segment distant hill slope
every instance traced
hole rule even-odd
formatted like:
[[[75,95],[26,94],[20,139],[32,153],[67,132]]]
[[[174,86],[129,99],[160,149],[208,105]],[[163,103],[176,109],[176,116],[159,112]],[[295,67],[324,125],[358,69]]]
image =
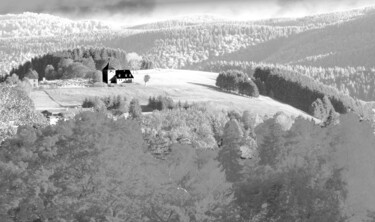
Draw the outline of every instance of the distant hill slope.
[[[291,19],[273,19],[258,21],[234,21],[219,17],[207,15],[174,18],[170,20],[157,22],[119,30],[113,29],[104,23],[96,21],[75,21],[46,14],[27,13],[19,14],[0,15],[0,75],[21,63],[31,59],[32,57],[54,51],[81,46],[107,47],[124,49],[129,52],[133,51],[153,59],[159,68],[179,68],[229,54],[227,58],[236,58],[259,61],[267,59],[272,62],[297,62],[303,64],[311,64],[310,60],[320,55],[327,56],[324,61],[320,59],[320,63],[332,64],[337,60],[342,60],[341,64],[346,64],[347,52],[341,52],[330,59],[327,53],[336,51],[327,42],[322,42],[322,50],[317,51],[314,38],[322,39],[320,32],[327,32],[329,36],[334,23],[339,27],[366,17],[375,10],[369,8]],[[354,37],[342,40],[342,35],[336,43],[340,48],[347,43],[344,41],[352,42]],[[367,45],[359,43],[367,53],[372,48]],[[302,43],[312,47],[301,49],[302,53],[298,50]],[[365,30],[372,24],[362,25]],[[297,50],[297,56],[290,56],[293,52]],[[357,47],[358,53],[362,53],[361,47]],[[336,40],[336,36],[325,41]],[[359,64],[370,64],[368,60]],[[351,61],[352,65],[357,65],[357,61]],[[245,50],[240,52],[238,57],[235,53],[240,50]],[[280,44],[288,44],[281,49]],[[286,51],[282,54],[274,50]]]
[[[255,21],[254,24],[262,25],[281,26],[300,26],[314,28],[321,28],[330,25],[337,24],[349,21],[357,18],[364,15],[375,8],[372,7],[350,10],[339,12],[326,13],[308,16],[300,18],[278,18]]]
[[[87,46],[104,47],[103,42],[109,42],[115,37],[122,37],[131,35],[140,31],[134,30],[119,30],[115,29],[103,22],[93,20],[79,21],[75,21],[60,17],[46,14],[31,13],[28,12],[20,14],[14,14],[0,15],[0,77],[10,71],[12,67],[16,67],[22,63],[30,60],[36,56],[40,56],[46,53],[75,48],[81,46]]]
[[[330,67],[339,66],[343,67],[350,66],[357,66],[374,67],[375,63],[374,59],[375,55],[375,43],[373,40],[375,37],[375,10],[368,10],[365,15],[357,17],[353,20],[338,24],[324,27],[324,28],[311,30],[286,37],[278,38],[231,53],[215,58],[219,60],[229,60],[250,61],[285,64],[295,64],[315,66]]]
[[[203,14],[196,14],[198,15],[188,16],[180,16],[172,18],[167,20],[150,23],[139,25],[128,27],[130,29],[159,29],[178,28],[185,27],[199,24],[208,23],[217,23],[224,22],[228,21],[228,18],[221,17],[213,15]]]

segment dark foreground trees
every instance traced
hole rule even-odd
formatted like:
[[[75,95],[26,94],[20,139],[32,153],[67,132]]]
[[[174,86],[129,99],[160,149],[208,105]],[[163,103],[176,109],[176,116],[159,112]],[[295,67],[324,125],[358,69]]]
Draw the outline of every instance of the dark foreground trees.
[[[18,87],[14,87],[4,84],[0,84],[0,144],[4,139],[12,136],[16,133],[13,129],[14,126],[24,125],[37,126],[43,125],[47,124],[47,120],[43,116],[42,114],[35,111],[34,103],[28,96],[26,92]]]
[[[225,217],[225,210],[232,200],[230,184],[225,181],[225,176],[215,158],[215,152],[196,150],[189,146],[174,147],[165,161],[154,159],[151,154],[144,152],[142,135],[139,124],[132,120],[123,120],[113,121],[101,113],[85,112],[78,115],[72,120],[61,122],[56,126],[39,129],[31,127],[20,127],[15,138],[6,140],[0,150],[0,212],[2,221],[135,221],[161,221],[216,220]]]
[[[219,159],[224,169],[227,179],[234,184],[234,207],[240,219],[232,221],[352,221],[360,221],[366,218],[366,209],[373,209],[373,200],[364,193],[371,192],[371,185],[374,181],[369,172],[371,168],[370,159],[375,157],[375,153],[371,147],[375,140],[370,124],[366,121],[360,122],[358,117],[353,114],[348,114],[340,117],[340,124],[322,127],[304,119],[296,119],[290,130],[286,130],[279,126],[275,119],[271,119],[255,128],[258,145],[258,159],[239,161],[239,155],[235,144],[226,144],[219,153]]]
[[[356,115],[341,115],[339,124],[322,127],[310,121],[297,118],[291,127],[282,127],[277,119],[270,119],[252,129],[254,124],[250,114],[245,112],[242,116],[231,112],[229,121],[225,113],[209,113],[205,108],[195,108],[158,111],[143,118],[141,124],[150,127],[151,131],[160,130],[172,138],[187,136],[199,143],[210,144],[224,138],[222,147],[210,146],[192,146],[173,143],[164,159],[157,159],[145,145],[139,121],[120,119],[116,121],[99,112],[85,112],[68,121],[60,121],[57,125],[38,129],[27,126],[19,127],[16,137],[5,140],[0,149],[0,211],[2,222],[33,221],[197,221],[328,221],[345,221],[347,215],[358,221],[365,218],[366,209],[373,211],[374,202],[371,193],[373,189],[373,161],[375,154],[373,147],[375,140],[370,124],[365,121],[360,122]],[[241,159],[240,147],[245,136],[251,138],[255,131],[258,155],[251,159]],[[210,135],[210,141],[204,141]]]

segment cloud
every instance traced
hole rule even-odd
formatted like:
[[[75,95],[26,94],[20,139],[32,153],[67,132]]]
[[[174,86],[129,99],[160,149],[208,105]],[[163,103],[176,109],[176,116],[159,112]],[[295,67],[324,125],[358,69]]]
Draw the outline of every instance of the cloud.
[[[336,11],[340,11],[367,6],[371,5],[373,0],[277,0],[277,4],[279,9],[275,14],[277,16],[286,17],[305,16],[314,14],[327,13]]]
[[[234,19],[249,20],[254,20],[265,19],[273,17],[298,17],[308,15],[349,9],[366,5],[373,4],[373,0],[0,0],[0,14],[15,13],[21,13],[27,11],[42,13],[47,13],[74,19],[98,19],[114,23],[133,24],[137,24],[145,22],[150,22],[171,17],[203,13],[217,15]]]
[[[124,13],[129,14],[138,14],[150,12],[155,8],[155,0],[82,0],[32,0],[34,1],[26,0],[0,0],[0,14],[15,13],[20,13],[26,11],[41,13],[61,14],[69,16],[80,17],[87,17],[98,14],[105,15],[111,15]]]

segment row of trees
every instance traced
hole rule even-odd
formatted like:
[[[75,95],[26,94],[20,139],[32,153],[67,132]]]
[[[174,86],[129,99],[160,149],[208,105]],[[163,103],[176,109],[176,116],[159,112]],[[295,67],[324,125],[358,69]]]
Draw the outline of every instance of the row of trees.
[[[375,89],[373,83],[375,80],[375,69],[363,67],[314,67],[314,66],[275,64],[249,61],[217,60],[219,61],[211,60],[194,65],[193,69],[215,72],[220,72],[235,69],[242,71],[249,74],[249,76],[253,76],[254,72],[257,67],[267,67],[296,72],[310,77],[328,86],[334,87],[344,94],[348,94],[356,98],[363,100],[370,101],[375,99]]]
[[[83,101],[82,106],[84,108],[93,108],[98,111],[101,110],[107,110],[113,113],[113,114],[120,115],[127,112],[128,110],[127,98],[119,95],[117,96],[97,97],[93,97],[87,98]]]
[[[217,86],[222,89],[229,91],[233,91],[237,92],[242,95],[245,95],[253,97],[257,97],[259,96],[259,92],[257,87],[255,83],[245,74],[241,71],[237,70],[229,70],[219,74],[216,80],[216,86]]]
[[[128,103],[128,102],[127,98],[119,95],[115,96],[99,97],[93,97],[87,98],[83,101],[82,106],[84,108],[92,108],[96,111],[103,112],[110,112],[112,115],[119,116],[125,113],[129,112],[129,116],[130,118],[140,120],[140,119],[142,115],[142,110],[138,99],[134,98]]]
[[[262,68],[257,68],[253,74],[261,94],[267,95],[282,102],[286,103],[311,114],[311,105],[318,99],[323,99],[324,95],[328,97],[334,108],[338,113],[345,113],[353,111],[360,115],[364,115],[361,104],[349,96],[341,93],[336,89],[321,84],[306,76],[293,72],[278,69]]]
[[[101,69],[110,62],[111,66],[117,69],[149,69],[154,67],[151,60],[147,58],[144,59],[135,53],[127,53],[123,50],[106,48],[76,48],[72,50],[64,50],[57,52],[49,53],[39,57],[36,57],[20,66],[17,68],[13,68],[10,72],[10,76],[14,73],[18,75],[21,80],[25,76],[29,69],[35,70],[39,75],[39,80],[43,80],[44,76],[47,80],[60,79],[83,78],[89,78],[96,82],[100,81]]]
[[[178,108],[182,108],[186,109],[190,107],[186,100],[184,104],[182,104],[180,100],[178,103],[174,102],[172,98],[166,96],[162,96],[160,95],[157,97],[149,97],[148,104],[147,106],[151,109],[154,110],[162,110]]]

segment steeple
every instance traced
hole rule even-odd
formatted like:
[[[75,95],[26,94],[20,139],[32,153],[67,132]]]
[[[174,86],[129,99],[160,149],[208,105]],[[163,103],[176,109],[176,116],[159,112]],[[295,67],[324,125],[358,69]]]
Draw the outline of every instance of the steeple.
[[[110,63],[109,61],[107,64],[103,69],[103,71],[106,70],[111,70],[109,69],[114,70],[116,69],[110,64]]]

